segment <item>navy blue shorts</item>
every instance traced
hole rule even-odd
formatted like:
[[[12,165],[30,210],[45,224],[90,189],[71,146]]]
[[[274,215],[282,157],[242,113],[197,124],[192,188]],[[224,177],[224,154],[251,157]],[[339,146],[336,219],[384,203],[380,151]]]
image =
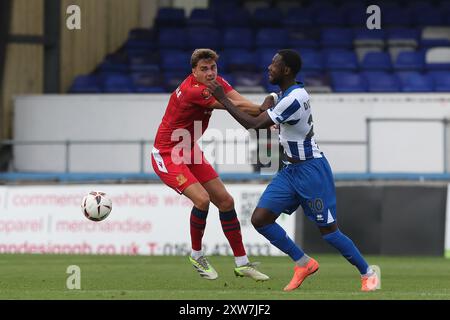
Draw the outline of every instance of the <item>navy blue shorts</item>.
[[[284,213],[290,214],[296,210],[300,206],[303,208],[305,215],[319,226],[326,226],[336,221],[336,196],[333,175],[329,164],[326,157],[312,159],[302,162],[288,165],[280,171],[266,188],[259,201],[257,207],[267,209],[277,215]]]

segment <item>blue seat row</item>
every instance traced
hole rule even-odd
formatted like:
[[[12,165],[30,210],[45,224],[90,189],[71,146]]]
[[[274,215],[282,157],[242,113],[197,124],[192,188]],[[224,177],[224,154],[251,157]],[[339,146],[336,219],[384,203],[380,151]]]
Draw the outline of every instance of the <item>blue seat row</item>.
[[[349,73],[332,73],[331,78],[331,83],[332,87],[335,92],[450,92],[450,73],[437,71],[422,74],[418,72],[406,72],[390,73],[379,71],[377,72]]]
[[[422,28],[391,28],[370,30],[365,28],[318,28],[311,30],[304,30],[267,27],[254,30],[250,28],[238,27],[221,29],[209,27],[199,28],[200,27],[184,28],[162,28],[151,39],[147,37],[137,38],[130,36],[128,47],[139,47],[155,49],[191,49],[199,47],[209,47],[217,49],[224,48],[245,48],[249,49],[271,47],[298,47],[325,48],[332,47],[353,48],[358,41],[369,40],[377,40],[381,43],[402,40],[412,40],[422,47],[439,46],[450,46],[450,39],[437,39],[429,40],[420,38]]]
[[[355,52],[351,50],[337,49],[320,50],[304,49],[299,49],[303,63],[303,69],[308,71],[313,70],[321,71],[326,70],[346,70],[350,71],[365,70],[379,70],[383,71],[400,70],[420,71],[427,70],[450,70],[450,63],[426,63],[425,58],[426,51],[400,51],[393,62],[390,53],[381,51],[368,52],[360,62]],[[138,71],[177,70],[190,72],[190,61],[191,51],[173,50],[163,50],[156,52],[130,54],[118,62],[108,58],[99,66],[99,71],[117,71],[121,72]],[[218,52],[220,56],[218,63],[220,70],[224,71],[245,70],[265,70],[270,64],[277,49],[273,48],[255,50],[231,49]]]
[[[286,13],[275,7],[268,7],[256,8],[253,13],[238,5],[233,5],[223,8],[194,8],[187,17],[183,9],[175,8],[160,8],[155,19],[155,27],[180,26],[219,26],[245,26],[258,28],[275,26],[296,27],[320,25],[339,26],[347,25],[356,26],[364,24],[367,18],[367,7],[362,3],[356,3],[338,6],[330,5],[321,6],[313,4],[307,7],[293,7]],[[401,25],[405,26],[414,25],[450,25],[450,10],[447,5],[418,7],[394,5],[386,7],[383,11],[382,20],[383,25]],[[222,14],[227,11],[231,14]]]
[[[322,75],[335,92],[450,92],[450,73],[443,71],[433,71],[426,73],[406,71],[391,73],[380,71],[350,72],[334,71]],[[104,73],[96,75],[83,75],[76,78],[69,92],[74,93],[151,93],[172,92],[188,74],[184,72],[168,71],[163,73],[157,72],[135,73]],[[279,89],[268,82],[267,74],[262,72],[255,72],[241,70],[221,75],[235,86],[260,86],[268,91],[275,91]],[[301,72],[299,79],[310,85],[314,85],[315,77],[314,72]]]

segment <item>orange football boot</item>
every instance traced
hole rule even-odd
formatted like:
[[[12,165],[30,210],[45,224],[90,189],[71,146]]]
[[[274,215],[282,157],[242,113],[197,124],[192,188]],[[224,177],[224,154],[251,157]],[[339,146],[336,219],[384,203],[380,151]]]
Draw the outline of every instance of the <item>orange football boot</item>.
[[[374,273],[368,276],[362,276],[361,279],[362,284],[361,289],[361,291],[369,292],[370,291],[375,291],[377,288],[378,290],[379,282],[378,276],[374,271]]]
[[[284,289],[284,291],[291,291],[297,289],[308,276],[318,271],[319,267],[319,265],[317,261],[312,258],[310,258],[309,262],[304,266],[301,267],[297,265],[294,268],[294,273],[293,277],[289,283]]]

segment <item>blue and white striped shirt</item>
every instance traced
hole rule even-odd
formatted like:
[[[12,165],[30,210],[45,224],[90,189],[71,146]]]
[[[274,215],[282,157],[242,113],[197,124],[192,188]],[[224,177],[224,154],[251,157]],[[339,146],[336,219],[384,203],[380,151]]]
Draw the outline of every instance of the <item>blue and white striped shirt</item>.
[[[314,140],[313,123],[308,94],[301,83],[299,83],[288,88],[283,94],[276,105],[271,108],[267,111],[272,120],[280,126],[279,140],[285,151],[289,157],[304,160],[314,158],[321,158],[322,156],[320,149]]]

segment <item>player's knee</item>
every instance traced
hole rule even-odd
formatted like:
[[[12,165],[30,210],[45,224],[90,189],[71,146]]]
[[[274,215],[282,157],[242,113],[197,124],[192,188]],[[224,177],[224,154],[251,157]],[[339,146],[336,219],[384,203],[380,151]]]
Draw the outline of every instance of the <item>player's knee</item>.
[[[234,209],[234,200],[232,196],[228,194],[226,196],[222,197],[217,205],[219,211],[226,212]]]
[[[257,210],[255,210],[252,215],[251,220],[251,222],[254,228],[260,228],[266,225],[266,219],[264,219],[264,216],[260,214]]]
[[[201,210],[207,211],[209,209],[210,199],[210,198],[207,192],[199,194],[194,200],[193,198],[194,206]]]
[[[256,208],[252,215],[251,220],[252,225],[257,229],[273,223],[277,220],[277,216],[266,209],[262,208]]]

